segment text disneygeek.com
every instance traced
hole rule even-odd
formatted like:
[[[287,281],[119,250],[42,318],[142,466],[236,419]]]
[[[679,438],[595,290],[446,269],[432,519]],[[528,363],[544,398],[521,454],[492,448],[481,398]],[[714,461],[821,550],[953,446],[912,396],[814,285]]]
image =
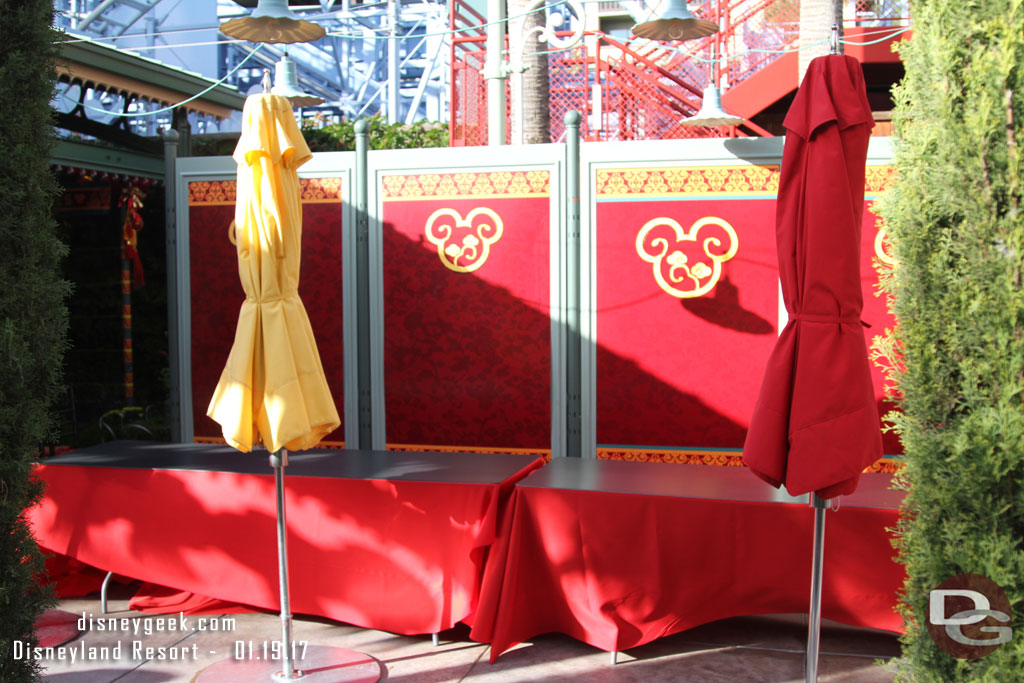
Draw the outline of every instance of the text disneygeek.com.
[[[204,655],[229,657],[238,660],[283,660],[285,651],[280,641],[236,641],[225,648],[225,652],[200,647],[197,643],[185,644],[181,641],[196,632],[230,632],[235,630],[236,622],[234,618],[225,616],[195,617],[183,615],[136,618],[98,617],[83,612],[77,623],[79,634],[88,632],[123,633],[128,637],[113,644],[89,645],[84,639],[57,646],[33,646],[28,642],[17,640],[12,643],[12,654],[15,660],[33,660],[71,664],[94,661],[115,661],[127,658],[139,661],[153,660],[162,661],[193,661]],[[140,637],[167,633],[183,636],[177,643],[170,645],[153,645]],[[295,641],[291,648],[293,656],[303,657],[307,644],[303,641]]]

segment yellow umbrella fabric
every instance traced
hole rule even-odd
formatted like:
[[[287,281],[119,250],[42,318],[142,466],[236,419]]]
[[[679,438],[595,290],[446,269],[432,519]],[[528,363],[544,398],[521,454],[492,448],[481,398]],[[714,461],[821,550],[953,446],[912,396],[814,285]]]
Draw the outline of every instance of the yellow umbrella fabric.
[[[241,137],[233,155],[238,165],[235,231],[240,281],[247,297],[240,308],[234,343],[206,413],[221,426],[227,443],[246,453],[260,440],[270,452],[311,448],[341,424],[325,377],[310,322],[298,292],[301,245],[301,202],[297,168],[313,157],[296,123],[288,99],[271,93],[248,96],[244,106]]]

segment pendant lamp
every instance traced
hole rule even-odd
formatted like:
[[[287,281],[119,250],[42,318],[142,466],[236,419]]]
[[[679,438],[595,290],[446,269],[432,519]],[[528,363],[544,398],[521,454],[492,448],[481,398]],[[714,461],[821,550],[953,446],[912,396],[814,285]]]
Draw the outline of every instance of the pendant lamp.
[[[257,7],[249,16],[230,20],[220,24],[220,32],[227,36],[260,43],[284,43],[311,42],[323,37],[326,33],[326,29],[314,23],[299,19],[289,10],[287,0],[259,0]]]
[[[288,57],[286,51],[284,55],[275,66],[275,74],[274,83],[271,93],[289,98],[293,107],[306,107],[321,104],[325,102],[324,98],[302,92],[298,84],[296,63]]]
[[[684,41],[709,36],[719,31],[719,25],[714,22],[695,17],[689,10],[686,4],[686,0],[668,0],[666,7],[658,18],[637,24],[632,27],[632,33],[637,36],[654,40],[671,40]]]
[[[727,113],[723,110],[721,102],[721,90],[716,86],[710,86],[704,89],[701,108],[694,116],[686,118],[680,121],[680,125],[709,127],[738,125],[744,122],[744,118]]]

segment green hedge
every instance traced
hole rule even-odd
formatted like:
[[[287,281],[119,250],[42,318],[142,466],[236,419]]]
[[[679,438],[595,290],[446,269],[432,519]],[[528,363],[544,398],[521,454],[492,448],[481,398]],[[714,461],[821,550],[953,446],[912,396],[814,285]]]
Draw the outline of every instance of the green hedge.
[[[388,124],[382,116],[375,115],[366,119],[369,124],[369,149],[399,149],[441,147],[448,147],[448,124],[423,121],[413,124]],[[307,127],[303,129],[303,134],[312,151],[350,151],[355,149],[354,121],[344,121],[321,128]]]
[[[51,426],[50,407],[59,381],[68,319],[64,303],[68,288],[59,278],[59,264],[66,251],[56,237],[56,228],[51,213],[56,184],[49,170],[52,146],[52,115],[49,104],[54,87],[56,50],[52,25],[52,3],[0,1],[0,81],[8,91],[0,100],[0,241],[0,682],[13,683],[38,679],[38,665],[30,659],[14,659],[13,642],[32,641],[35,617],[52,602],[49,590],[37,584],[43,561],[25,519],[25,509],[39,499],[41,484],[30,479],[31,465]]]
[[[900,49],[907,75],[895,91],[894,128],[898,180],[879,204],[898,264],[884,279],[899,326],[879,348],[898,367],[893,379],[902,414],[892,416],[906,452],[902,483],[908,490],[897,546],[908,575],[901,604],[906,626],[900,679],[919,681],[1012,681],[1024,676],[1024,334],[1024,232],[1022,156],[1024,121],[1024,8],[1020,0],[919,0],[913,3],[914,37]],[[1012,604],[1014,639],[988,656],[973,660],[954,659],[935,646],[926,629],[929,592],[945,579],[961,573],[983,574],[1003,587]]]
[[[370,126],[369,135],[369,149],[400,149],[434,147],[447,147],[449,139],[448,124],[424,121],[411,124],[389,124],[380,114],[366,118]],[[312,152],[341,151],[353,151],[355,147],[354,121],[346,121],[321,127],[306,125],[302,128],[303,135]],[[210,139],[193,138],[193,156],[231,155],[237,140],[237,135]]]

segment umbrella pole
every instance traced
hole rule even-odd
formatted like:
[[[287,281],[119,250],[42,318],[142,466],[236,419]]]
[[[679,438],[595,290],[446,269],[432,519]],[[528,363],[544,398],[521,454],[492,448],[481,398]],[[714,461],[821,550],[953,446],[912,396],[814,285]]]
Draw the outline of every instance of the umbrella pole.
[[[816,493],[812,493],[812,505],[814,509],[814,532],[811,589],[805,669],[805,683],[813,683],[817,682],[821,616],[820,612],[823,564],[823,553],[825,516],[828,500],[820,498]]]
[[[292,645],[292,618],[289,599],[287,536],[284,494],[284,469],[287,463],[287,450],[282,449],[270,455],[270,463],[274,470],[275,475],[277,536],[279,567],[280,599],[280,614],[282,630],[282,671],[272,675],[274,681],[285,681],[297,679],[303,676],[302,671],[294,671]]]

